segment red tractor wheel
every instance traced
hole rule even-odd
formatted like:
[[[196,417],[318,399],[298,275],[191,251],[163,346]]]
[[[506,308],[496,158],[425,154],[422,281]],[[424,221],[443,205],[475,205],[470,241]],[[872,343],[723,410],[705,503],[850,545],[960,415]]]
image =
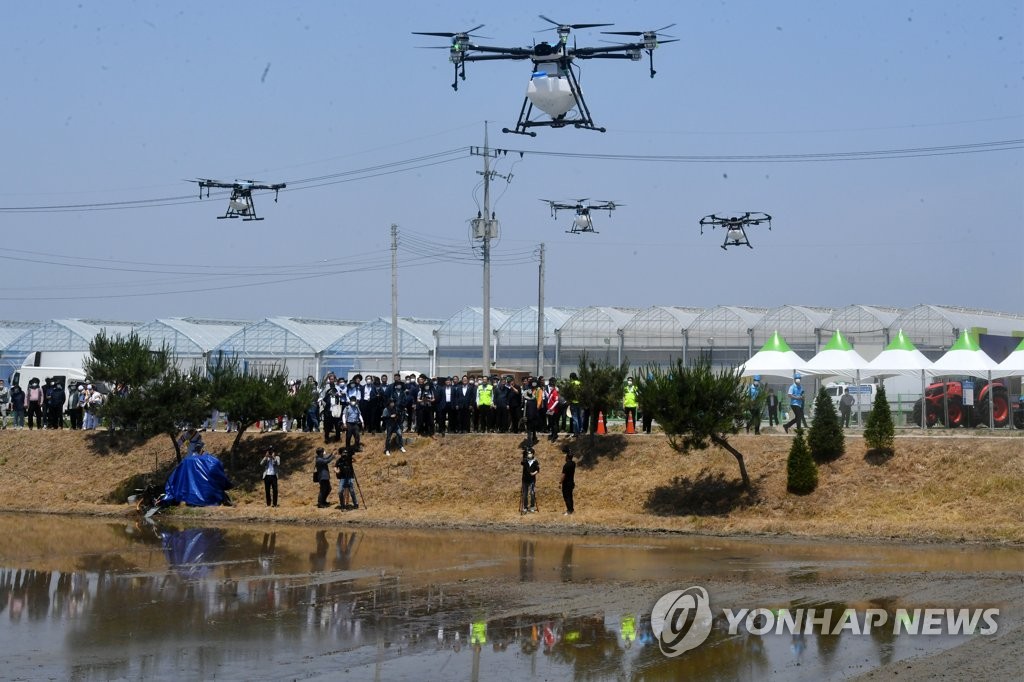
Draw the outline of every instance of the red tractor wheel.
[[[947,426],[954,427],[959,427],[963,425],[964,417],[962,399],[958,397],[959,398],[947,398],[947,404],[948,422]]]
[[[1005,389],[1001,390],[997,390],[991,395],[987,393],[978,404],[977,413],[977,425],[988,426],[990,417],[989,412],[992,411],[992,422],[995,427],[1003,427],[1007,425],[1009,418],[1009,401]]]

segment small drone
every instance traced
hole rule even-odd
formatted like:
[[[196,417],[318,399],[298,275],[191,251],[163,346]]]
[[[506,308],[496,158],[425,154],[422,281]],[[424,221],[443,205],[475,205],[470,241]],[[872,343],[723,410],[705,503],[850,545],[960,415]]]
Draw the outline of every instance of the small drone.
[[[605,128],[596,126],[581,91],[577,73],[578,69],[572,62],[576,59],[627,59],[638,62],[645,51],[650,60],[650,76],[654,78],[653,53],[660,43],[674,42],[678,39],[659,40],[660,32],[675,25],[671,24],[656,30],[642,31],[605,31],[604,34],[639,37],[641,41],[598,47],[580,47],[567,45],[571,30],[613,25],[605,23],[562,24],[540,14],[541,19],[556,26],[558,41],[536,43],[530,48],[475,45],[470,39],[482,25],[460,32],[413,32],[415,34],[450,38],[449,61],[454,65],[455,77],[452,88],[458,90],[458,81],[466,78],[465,63],[469,61],[524,60],[529,59],[533,65],[531,77],[515,129],[503,128],[503,132],[537,136],[530,128],[543,126],[559,128],[571,125],[576,128],[606,132]],[[548,116],[550,120],[531,120],[534,106]],[[575,109],[575,118],[568,115]]]
[[[601,201],[590,203],[588,199],[578,199],[576,203],[562,202],[541,199],[550,205],[552,217],[557,218],[557,211],[562,210],[575,210],[575,216],[571,229],[565,232],[575,234],[588,233],[598,233],[594,228],[591,213],[594,210],[608,211],[609,215],[617,208],[624,205],[609,201]]]
[[[745,245],[752,249],[750,242],[745,231],[746,227],[767,223],[770,232],[772,216],[762,212],[747,212],[739,216],[725,217],[713,214],[704,217],[699,221],[702,235],[704,226],[709,226],[713,229],[717,227],[725,227],[726,235],[721,248],[726,251],[728,246],[734,246]]]
[[[265,219],[256,216],[252,192],[258,190],[272,190],[276,193],[273,201],[277,202],[278,192],[286,187],[285,183],[266,184],[257,182],[252,180],[228,182],[200,178],[189,182],[196,182],[199,186],[199,197],[203,199],[203,189],[206,188],[206,197],[209,197],[210,188],[218,188],[231,189],[231,195],[226,213],[217,219],[236,218],[241,217],[245,221]]]

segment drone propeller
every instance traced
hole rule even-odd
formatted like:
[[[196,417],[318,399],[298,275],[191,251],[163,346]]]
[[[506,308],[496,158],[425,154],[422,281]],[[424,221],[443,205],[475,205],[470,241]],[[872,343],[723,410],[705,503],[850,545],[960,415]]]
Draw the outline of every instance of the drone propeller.
[[[570,24],[562,24],[543,15],[537,15],[542,19],[556,26],[560,30],[565,30],[570,29],[577,30],[587,28],[609,26],[614,25],[610,23],[592,23]],[[550,29],[541,29],[545,31]]]
[[[451,38],[466,36],[466,37],[470,36],[486,38],[486,36],[476,36],[472,33],[485,25],[481,24],[466,31],[458,32],[412,32],[413,34]]]
[[[619,35],[640,37],[653,36],[651,37],[662,35],[669,38],[674,38],[674,36],[663,34],[661,32],[676,25],[675,23],[664,26],[658,29],[647,31],[606,31],[600,32],[604,34]]]

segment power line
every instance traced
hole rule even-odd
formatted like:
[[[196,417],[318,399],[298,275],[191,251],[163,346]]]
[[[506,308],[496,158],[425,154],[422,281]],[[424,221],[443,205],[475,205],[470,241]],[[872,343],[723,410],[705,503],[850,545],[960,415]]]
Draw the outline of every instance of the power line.
[[[381,164],[324,175],[286,181],[289,187],[281,192],[296,191],[362,180],[415,170],[458,160],[467,155],[466,147],[459,147],[429,154]],[[201,199],[195,194],[176,196],[103,202],[64,204],[14,206],[0,206],[0,213],[49,213],[103,211],[161,207],[200,203],[207,199]],[[229,191],[210,192],[209,197],[229,196]]]
[[[565,158],[618,161],[677,163],[794,163],[875,160],[982,153],[1024,149],[1024,139],[1004,140],[941,146],[843,152],[833,152],[790,154],[737,155],[650,155],[537,151],[510,149],[498,150],[502,152]]]

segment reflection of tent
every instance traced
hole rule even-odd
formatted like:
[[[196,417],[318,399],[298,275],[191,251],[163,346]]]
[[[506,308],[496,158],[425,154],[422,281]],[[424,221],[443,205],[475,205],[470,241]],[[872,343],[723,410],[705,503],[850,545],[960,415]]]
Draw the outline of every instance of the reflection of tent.
[[[1024,340],[1022,340],[1015,350],[1008,355],[998,366],[992,373],[992,377],[1024,376]]]
[[[164,553],[169,565],[188,577],[199,577],[209,572],[211,564],[215,563],[223,553],[226,545],[223,529],[215,529],[189,528],[184,530],[161,531]]]
[[[207,506],[223,504],[228,498],[225,491],[233,487],[227,476],[219,459],[206,453],[185,457],[172,472],[165,486],[166,504],[183,503],[194,506]]]
[[[742,376],[747,377],[757,375],[764,375],[789,378],[795,373],[803,370],[805,363],[796,353],[792,351],[776,330],[762,348],[743,364]]]

